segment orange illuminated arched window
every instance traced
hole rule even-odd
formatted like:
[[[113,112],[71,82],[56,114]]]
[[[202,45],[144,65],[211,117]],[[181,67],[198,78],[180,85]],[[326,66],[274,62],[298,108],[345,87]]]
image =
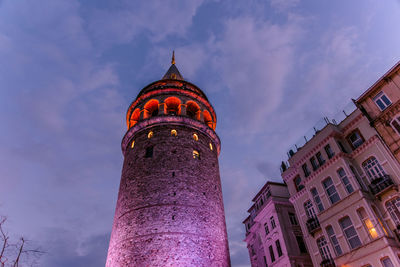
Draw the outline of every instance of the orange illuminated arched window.
[[[187,116],[191,117],[191,118],[199,120],[200,118],[200,107],[196,102],[192,101],[189,101],[185,104],[187,104],[186,113],[187,111]]]
[[[180,106],[181,102],[179,98],[175,97],[168,97],[164,102],[166,105],[166,110],[167,114],[176,115],[180,115],[181,110]]]
[[[144,113],[143,118],[150,118],[150,117],[158,115],[159,109],[159,103],[157,100],[153,99],[151,100],[149,100],[144,106]]]
[[[204,118],[204,122],[211,128],[213,128],[213,123],[212,118],[210,114],[207,110],[204,110],[203,114]]]
[[[133,127],[138,121],[140,117],[140,109],[138,108],[136,108],[132,114],[130,120],[130,127]]]

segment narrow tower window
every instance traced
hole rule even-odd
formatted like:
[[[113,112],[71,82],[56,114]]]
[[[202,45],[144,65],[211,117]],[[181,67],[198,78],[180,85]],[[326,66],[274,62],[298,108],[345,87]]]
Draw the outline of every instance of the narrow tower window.
[[[131,147],[133,150],[135,143],[134,139],[131,144]]]
[[[177,136],[177,132],[174,128],[172,131],[171,129],[171,136]]]
[[[152,138],[154,134],[153,135],[153,131],[151,131],[149,132],[147,138],[148,136],[148,139]]]
[[[153,146],[148,147],[146,149],[145,158],[152,158],[153,156]]]
[[[197,134],[195,132],[193,135],[193,139],[196,141],[198,141],[198,139],[199,139]]]
[[[212,143],[209,143],[210,150],[212,151],[213,150],[213,146]]]

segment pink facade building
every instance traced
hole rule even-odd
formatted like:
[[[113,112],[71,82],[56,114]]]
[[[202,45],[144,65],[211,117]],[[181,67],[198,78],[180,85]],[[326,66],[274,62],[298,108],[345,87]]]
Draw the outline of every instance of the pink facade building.
[[[215,132],[216,122],[216,115],[205,94],[196,86],[184,80],[176,67],[173,59],[171,66],[162,79],[144,87],[129,107],[126,118],[128,130],[122,141],[122,149],[124,160],[120,185],[106,265],[108,267],[158,266],[207,267],[211,266],[226,267],[230,265],[226,228],[218,161],[220,149],[220,140]]]
[[[246,232],[246,236],[245,240],[248,248],[252,267],[266,267],[270,266],[289,267],[311,267],[312,265],[298,220],[295,214],[295,210],[293,206],[289,201],[289,193],[286,185],[281,183],[267,182],[252,200],[254,202],[248,211],[250,214],[244,221]]]

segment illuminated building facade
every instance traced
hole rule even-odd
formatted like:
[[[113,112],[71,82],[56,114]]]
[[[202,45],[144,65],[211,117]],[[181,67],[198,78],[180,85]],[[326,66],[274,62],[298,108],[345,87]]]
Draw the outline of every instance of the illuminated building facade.
[[[344,112],[345,116],[342,121],[324,118],[324,124],[314,128],[315,132],[302,145],[298,145],[289,151],[289,163],[282,165],[282,178],[288,186],[291,201],[296,211],[314,266],[328,267],[332,266],[363,267],[382,266],[387,267],[400,266],[400,196],[399,192],[400,178],[400,165],[395,156],[398,143],[392,139],[397,132],[394,120],[397,119],[395,110],[399,109],[400,89],[394,84],[400,82],[398,75],[399,63],[387,73],[388,79],[382,78],[357,100],[357,107],[353,106],[352,112]]]
[[[218,161],[220,149],[220,140],[215,132],[216,122],[216,114],[204,93],[196,86],[184,80],[175,65],[173,56],[172,65],[161,80],[154,82],[142,89],[128,109],[126,118],[128,130],[122,141],[122,149],[124,160],[118,197],[106,265],[110,267],[143,266],[230,266],[226,228]]]
[[[246,241],[252,266],[301,267],[311,267],[313,266],[304,241],[302,232],[297,219],[293,205],[289,201],[289,193],[286,185],[281,183],[267,182],[252,200],[253,204],[248,211],[250,214],[244,221],[246,232]]]

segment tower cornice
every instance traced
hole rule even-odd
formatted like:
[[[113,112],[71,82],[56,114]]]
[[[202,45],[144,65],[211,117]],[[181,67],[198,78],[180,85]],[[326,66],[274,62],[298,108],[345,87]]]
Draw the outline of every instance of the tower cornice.
[[[217,153],[219,156],[221,145],[221,143],[219,138],[215,131],[206,125],[194,119],[184,116],[177,116],[166,115],[160,116],[152,117],[148,119],[141,121],[136,124],[127,131],[122,140],[121,145],[122,153],[125,155],[126,150],[129,144],[136,133],[146,130],[155,126],[168,125],[179,125],[193,128],[193,130],[201,132],[209,137],[213,141],[215,146],[217,149]]]

